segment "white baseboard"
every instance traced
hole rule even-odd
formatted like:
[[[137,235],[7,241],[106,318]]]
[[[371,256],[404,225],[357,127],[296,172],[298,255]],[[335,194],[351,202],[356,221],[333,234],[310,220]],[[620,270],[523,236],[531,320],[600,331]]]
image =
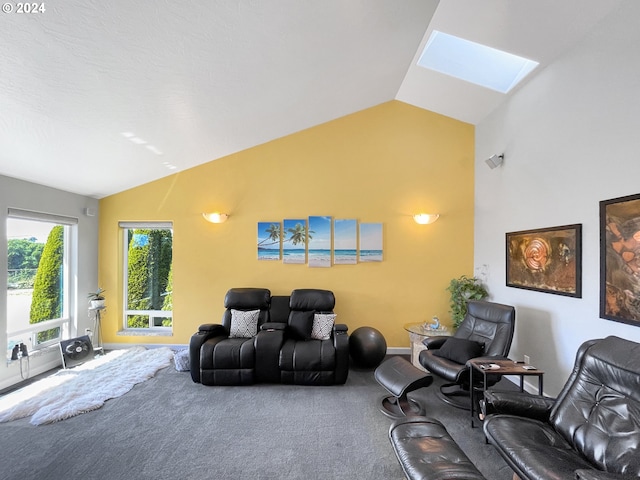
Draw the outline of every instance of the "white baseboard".
[[[56,358],[42,362],[30,361],[28,375],[29,376],[23,379],[20,373],[19,366],[19,362],[14,362],[16,366],[11,365],[16,372],[7,378],[0,381],[0,390],[11,387],[25,380],[27,380],[56,368],[60,367],[62,363],[59,353]],[[22,371],[26,374],[26,364]],[[22,361],[26,363],[26,360]]]
[[[102,346],[105,350],[116,350],[130,348],[138,346],[142,346],[148,348],[148,349],[164,347],[168,347],[174,350],[180,350],[188,348],[188,344],[158,344],[136,343],[103,343]]]
[[[387,354],[390,355],[410,355],[412,350],[408,347],[388,347],[387,350]]]
[[[530,381],[526,379],[525,380],[523,385],[524,391],[533,395],[538,395],[538,386],[537,381]],[[502,378],[504,378],[510,381],[519,387],[520,385],[520,376],[510,376],[506,375]],[[543,394],[544,396],[544,391]]]
[[[169,347],[174,350],[178,350],[188,348],[188,344],[157,344],[135,343],[104,343],[102,346],[107,350],[114,350],[128,348],[135,346],[143,346],[149,348]],[[412,350],[408,347],[387,347],[387,355],[410,355]]]

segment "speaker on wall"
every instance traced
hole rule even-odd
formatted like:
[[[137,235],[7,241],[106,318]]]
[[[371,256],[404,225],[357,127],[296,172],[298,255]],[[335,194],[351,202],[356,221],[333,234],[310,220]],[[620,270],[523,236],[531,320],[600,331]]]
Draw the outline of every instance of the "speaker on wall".
[[[490,168],[493,169],[499,166],[503,163],[504,157],[504,155],[500,155],[494,154],[485,161]]]

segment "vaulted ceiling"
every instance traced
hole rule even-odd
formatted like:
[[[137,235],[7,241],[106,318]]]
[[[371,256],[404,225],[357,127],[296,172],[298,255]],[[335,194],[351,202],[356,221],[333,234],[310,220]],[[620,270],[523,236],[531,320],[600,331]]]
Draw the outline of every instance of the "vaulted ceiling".
[[[0,15],[0,174],[99,198],[139,185],[310,127],[395,99],[476,125],[525,83],[506,96],[415,65],[433,29],[527,57],[540,63],[533,77],[583,38],[607,14],[624,0],[284,0],[109,0],[58,0],[44,3],[44,11],[35,13],[5,13]]]

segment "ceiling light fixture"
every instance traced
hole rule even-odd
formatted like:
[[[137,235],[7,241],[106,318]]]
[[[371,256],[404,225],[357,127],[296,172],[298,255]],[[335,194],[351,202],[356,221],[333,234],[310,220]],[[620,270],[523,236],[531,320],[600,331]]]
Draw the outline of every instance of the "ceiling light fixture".
[[[434,214],[420,213],[413,215],[413,217],[414,221],[419,224],[424,225],[433,223],[438,220],[438,219],[440,215],[438,214]]]
[[[213,212],[211,213],[202,213],[202,215],[208,222],[216,224],[223,223],[228,219],[229,215],[224,213]]]

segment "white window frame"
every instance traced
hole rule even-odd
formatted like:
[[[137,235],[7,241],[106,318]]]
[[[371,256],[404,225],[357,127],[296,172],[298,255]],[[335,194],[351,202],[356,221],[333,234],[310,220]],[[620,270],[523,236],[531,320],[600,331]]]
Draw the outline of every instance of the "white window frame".
[[[173,222],[119,222],[119,226],[122,230],[123,242],[123,317],[122,322],[123,331],[139,333],[158,334],[165,334],[173,332],[173,311],[163,310],[128,310],[128,252],[129,248],[128,241],[128,230],[135,229],[154,229],[152,230],[165,229],[170,230],[173,238]],[[149,319],[149,328],[135,328],[129,327],[127,319],[129,315],[148,315]],[[155,319],[163,319],[166,318],[172,318],[172,327],[154,326]]]
[[[62,317],[31,324],[28,328],[17,331],[7,331],[7,339],[19,337],[25,337],[29,339],[29,349],[38,350],[51,346],[71,337],[71,327],[72,323],[71,312],[71,306],[74,299],[71,282],[71,278],[77,274],[71,271],[77,263],[72,256],[76,250],[72,248],[73,229],[77,228],[78,220],[77,218],[13,208],[8,208],[7,218],[57,224],[64,226],[63,277],[63,296]],[[58,337],[39,343],[37,339],[39,332],[46,331],[60,326]]]

